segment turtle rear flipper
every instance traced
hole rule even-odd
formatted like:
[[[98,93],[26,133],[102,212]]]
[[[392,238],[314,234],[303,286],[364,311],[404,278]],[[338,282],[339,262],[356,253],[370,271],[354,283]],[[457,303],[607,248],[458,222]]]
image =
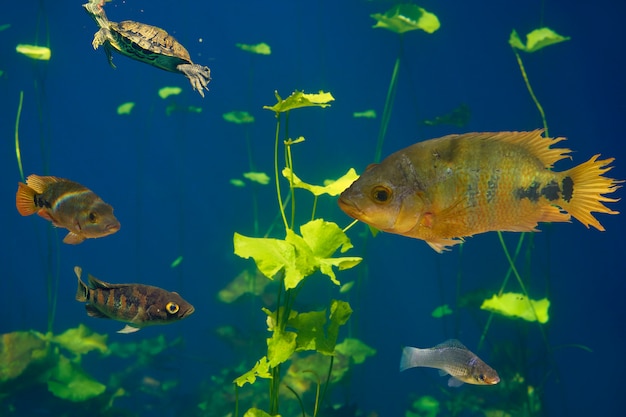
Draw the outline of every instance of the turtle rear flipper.
[[[203,89],[209,90],[207,86],[211,79],[210,74],[210,69],[209,67],[196,64],[179,64],[176,68],[188,78],[191,84],[193,89],[197,91],[204,98],[204,93]]]

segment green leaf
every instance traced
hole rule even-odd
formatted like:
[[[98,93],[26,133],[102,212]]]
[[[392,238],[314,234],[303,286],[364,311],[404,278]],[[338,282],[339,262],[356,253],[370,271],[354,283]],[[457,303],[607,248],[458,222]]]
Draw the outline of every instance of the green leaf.
[[[249,44],[237,43],[236,46],[242,50],[245,51],[257,54],[267,55],[271,55],[271,50],[270,46],[266,43],[261,42],[263,43],[255,44]]]
[[[453,313],[453,310],[446,304],[443,305],[436,308],[435,308],[431,314],[432,317],[436,318],[440,318]]]
[[[376,350],[367,345],[358,339],[354,338],[347,338],[341,343],[335,346],[335,351],[347,357],[352,358],[355,364],[360,364],[364,362],[366,358],[372,356],[376,354]]]
[[[329,102],[334,100],[334,97],[328,92],[320,92],[316,94],[306,94],[302,91],[294,91],[289,97],[284,100],[283,101],[276,90],[275,95],[277,99],[277,103],[273,106],[263,106],[264,109],[272,110],[278,114],[284,112],[297,108],[315,106],[324,108],[330,106]]]
[[[489,311],[510,317],[519,318],[530,322],[537,321],[540,323],[547,323],[549,319],[548,309],[549,311],[550,301],[546,298],[539,300],[533,300],[529,299],[523,294],[510,292],[499,295],[495,293],[492,298],[484,300],[480,308]]]
[[[167,87],[163,87],[158,90],[158,95],[163,99],[165,99],[170,96],[174,95],[178,95],[182,92],[182,88],[177,86],[165,86]]]
[[[267,185],[270,181],[270,178],[266,173],[262,172],[246,172],[248,173],[243,173],[243,176],[248,179],[254,182],[256,182],[263,185]]]
[[[229,122],[238,124],[242,124],[251,123],[255,121],[254,117],[246,111],[231,111],[222,115],[223,119]]]
[[[283,169],[282,174],[286,179],[290,181],[293,187],[305,189],[317,196],[325,194],[332,196],[336,196],[340,194],[352,184],[359,177],[354,168],[350,168],[344,175],[336,180],[324,180],[324,186],[312,185],[304,182],[293,173],[291,169],[287,167]]]
[[[89,352],[93,350],[97,350],[104,354],[108,353],[107,341],[108,335],[93,333],[88,327],[81,323],[77,328],[71,328],[59,335],[52,337],[50,340],[78,356]]]
[[[272,337],[267,339],[268,351],[267,357],[269,361],[269,365],[271,368],[275,367],[289,359],[296,349],[296,337],[300,335],[290,331],[274,331]]]
[[[390,9],[383,14],[373,14],[370,16],[378,21],[373,28],[384,28],[399,34],[414,30],[420,29],[430,34],[439,29],[440,23],[437,16],[414,4],[399,4]]]
[[[32,59],[39,60],[43,60],[47,61],[50,60],[51,54],[51,50],[47,47],[40,46],[27,44],[19,44],[15,47],[17,52],[26,56]]]
[[[297,274],[295,252],[294,246],[285,241],[271,238],[251,238],[235,233],[234,236],[234,253],[239,256],[246,259],[253,257],[258,268],[265,276],[271,279],[279,272],[284,269],[286,277],[288,274],[291,280],[293,274]]]
[[[254,408],[252,408],[247,411],[246,412],[243,417],[282,417],[278,414],[277,414],[273,416],[269,414],[262,410]]]
[[[292,274],[289,278],[285,275],[285,288],[288,289],[295,288],[301,280],[308,276],[313,274],[319,267],[319,261],[305,240],[290,229],[288,229],[285,241],[293,245],[295,252],[295,268],[298,272],[298,274]]]
[[[526,45],[523,44],[516,31],[514,29],[510,36],[509,43],[512,47],[530,53],[540,50],[547,46],[569,40],[570,37],[563,36],[546,27],[543,27],[532,31],[526,35]]]
[[[366,118],[375,119],[377,116],[375,110],[371,109],[359,112],[353,112],[353,117],[356,118]]]
[[[78,366],[63,356],[59,356],[59,361],[56,367],[52,369],[46,380],[49,391],[57,397],[75,402],[84,401],[99,395],[105,391],[106,386],[93,379],[88,375]]]
[[[266,356],[264,356],[258,361],[252,369],[234,380],[233,382],[237,384],[240,388],[247,383],[254,384],[257,377],[260,378],[272,379],[271,375],[269,371],[269,363]]]
[[[117,107],[117,114],[120,115],[130,114],[134,107],[135,107],[135,103],[133,102],[127,102],[122,104]]]

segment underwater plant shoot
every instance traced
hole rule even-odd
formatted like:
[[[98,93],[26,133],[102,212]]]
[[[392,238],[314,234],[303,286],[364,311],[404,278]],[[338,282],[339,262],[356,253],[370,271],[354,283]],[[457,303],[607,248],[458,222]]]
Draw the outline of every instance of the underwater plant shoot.
[[[8,1],[0,19],[0,40],[6,52],[0,66],[5,151],[0,153],[3,234],[0,337],[0,417],[49,416],[80,417],[577,417],[622,415],[621,383],[626,367],[621,329],[626,315],[624,267],[626,224],[623,217],[626,159],[622,53],[624,3],[602,0],[582,8],[561,0],[542,2],[313,1],[170,2],[163,0],[85,0],[71,4]]]

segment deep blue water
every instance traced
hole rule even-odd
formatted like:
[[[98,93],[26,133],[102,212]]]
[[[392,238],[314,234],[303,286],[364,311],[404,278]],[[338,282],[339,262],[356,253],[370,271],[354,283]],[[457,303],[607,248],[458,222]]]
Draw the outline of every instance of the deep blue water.
[[[340,176],[351,166],[362,172],[373,159],[387,89],[399,47],[398,35],[373,26],[372,13],[384,12],[392,1],[222,2],[114,1],[105,7],[112,21],[131,19],[163,27],[185,45],[195,62],[210,66],[213,79],[203,100],[184,78],[114,54],[115,70],[108,66],[103,50],[93,51],[91,42],[96,26],[77,1],[4,2],[0,23],[12,25],[0,33],[0,136],[0,208],[4,226],[0,283],[0,333],[31,329],[47,331],[46,277],[59,275],[58,300],[53,330],[56,334],[83,323],[96,332],[109,334],[109,343],[139,341],[164,334],[169,341],[181,336],[184,344],[173,347],[156,363],[140,369],[124,388],[131,394],[115,405],[136,415],[202,415],[197,407],[223,369],[248,370],[264,351],[264,302],[250,297],[229,306],[218,301],[215,294],[250,264],[233,254],[233,233],[254,234],[252,189],[258,194],[260,231],[268,230],[278,212],[274,186],[236,188],[228,181],[250,170],[245,136],[249,135],[255,169],[273,176],[274,114],[261,106],[275,104],[274,93],[331,91],[335,99],[331,107],[293,110],[288,124],[291,137],[304,136],[307,141],[294,148],[295,171],[304,180],[313,183]],[[522,35],[543,24],[572,39],[522,57],[532,85],[546,113],[551,135],[567,137],[574,159],[556,167],[564,170],[598,153],[616,159],[611,177],[626,179],[625,102],[623,5],[615,0],[601,0],[592,5],[565,1],[419,3],[440,18],[441,28],[431,35],[418,31],[406,34],[395,102],[383,150],[383,156],[420,140],[469,131],[531,130],[543,125],[526,88],[507,38],[513,28]],[[459,275],[461,294],[480,289],[497,292],[508,266],[495,232],[474,237],[441,256],[420,241],[384,233],[364,243],[361,224],[349,232],[355,247],[349,254],[366,258],[362,265],[337,275],[342,282],[359,279],[361,284],[344,296],[323,277],[305,287],[298,301],[302,309],[322,308],[333,297],[348,299],[355,310],[346,331],[378,350],[376,355],[353,368],[352,378],[332,390],[333,403],[356,403],[361,410],[383,416],[403,416],[413,396],[433,395],[441,401],[469,394],[484,400],[478,410],[467,409],[459,415],[483,415],[479,410],[505,407],[491,387],[448,388],[434,370],[418,369],[398,374],[400,345],[427,347],[456,336],[474,351],[488,314],[477,309],[459,308],[458,315],[436,320],[429,313],[444,302],[454,306]],[[626,223],[622,215],[598,215],[606,231],[588,230],[579,223],[543,225],[519,264],[533,298],[550,297],[550,322],[544,327],[553,356],[548,355],[537,325],[495,317],[480,356],[510,378],[516,368],[530,386],[541,387],[544,415],[621,415],[624,350]],[[25,92],[19,134],[24,172],[69,178],[91,188],[113,207],[122,227],[118,234],[72,246],[60,243],[66,232],[37,217],[20,217],[12,201],[20,177],[15,157],[14,130],[20,91]],[[109,282],[140,282],[178,291],[196,306],[195,314],[178,324],[144,329],[131,335],[116,334],[121,323],[87,317],[82,304],[75,301],[74,264]],[[16,415],[59,415],[64,410],[79,416],[79,405],[54,400],[42,383],[0,398],[1,414],[13,409]],[[84,370],[103,382],[129,363],[100,358],[96,352],[83,357]],[[235,348],[216,336],[215,328],[231,324],[258,341],[253,353]],[[464,102],[472,109],[467,126],[426,126],[420,122],[449,112]],[[142,376],[180,380],[180,386],[159,396],[142,393],[138,388]],[[49,62],[35,61],[14,52],[17,43],[49,44],[53,56]],[[337,208],[334,198],[320,197],[318,215],[345,227],[351,220]],[[226,123],[221,114],[244,109],[257,119],[249,126]],[[263,57],[239,50],[234,44],[268,42],[273,54]],[[162,86],[181,86],[182,94],[163,101],[156,93]],[[203,108],[200,113],[181,111],[165,116],[170,102]],[[117,106],[130,100],[137,103],[131,115],[116,115]],[[298,201],[304,222],[312,201],[303,191]],[[376,109],[377,119],[353,118],[352,112]],[[517,348],[517,356],[497,354],[509,342]],[[169,266],[181,254],[185,259],[176,269]],[[519,235],[505,234],[511,248]],[[624,212],[623,201],[610,206]],[[586,345],[592,352],[566,345]],[[282,237],[278,226],[271,235]],[[519,290],[512,280],[507,289]]]

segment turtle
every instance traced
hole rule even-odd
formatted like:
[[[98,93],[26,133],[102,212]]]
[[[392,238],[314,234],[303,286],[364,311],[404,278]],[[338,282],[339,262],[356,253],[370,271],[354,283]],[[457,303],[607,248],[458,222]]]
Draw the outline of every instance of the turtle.
[[[186,48],[164,30],[158,27],[130,20],[122,21],[118,23],[109,21],[102,7],[105,0],[92,0],[91,2],[83,5],[88,13],[96,22],[100,28],[95,34],[92,44],[95,49],[103,45],[109,64],[115,69],[112,59],[112,50],[131,58],[170,72],[181,73],[188,78],[194,90],[204,97],[204,89],[208,90],[207,85],[211,79],[209,67],[193,63]]]

